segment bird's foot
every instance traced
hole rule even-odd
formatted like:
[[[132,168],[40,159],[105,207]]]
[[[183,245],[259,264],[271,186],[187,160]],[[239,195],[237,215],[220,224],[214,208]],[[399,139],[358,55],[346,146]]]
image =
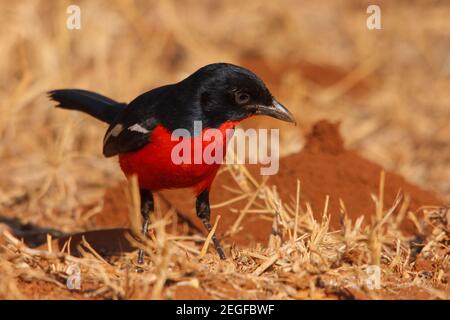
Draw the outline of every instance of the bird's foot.
[[[224,250],[219,241],[214,234],[212,241],[213,239],[213,242],[215,249],[219,256],[221,260],[225,260],[226,258],[226,254],[225,256]]]

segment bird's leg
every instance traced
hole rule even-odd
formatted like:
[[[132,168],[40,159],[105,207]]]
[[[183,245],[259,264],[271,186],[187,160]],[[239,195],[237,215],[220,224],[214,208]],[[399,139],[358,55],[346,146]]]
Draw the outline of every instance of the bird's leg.
[[[144,190],[142,189],[140,190],[141,202],[141,213],[143,220],[142,229],[142,233],[145,239],[147,236],[150,213],[154,211],[154,201],[152,192],[148,190]],[[143,249],[139,249],[137,262],[139,265],[144,263],[144,256],[145,254]]]
[[[200,193],[197,198],[196,203],[196,209],[197,215],[202,221],[208,232],[211,232],[212,228],[210,221],[210,212],[209,195],[209,191],[206,189]],[[220,243],[215,234],[213,234],[212,239],[214,245],[217,252],[221,259],[226,259],[224,251]]]

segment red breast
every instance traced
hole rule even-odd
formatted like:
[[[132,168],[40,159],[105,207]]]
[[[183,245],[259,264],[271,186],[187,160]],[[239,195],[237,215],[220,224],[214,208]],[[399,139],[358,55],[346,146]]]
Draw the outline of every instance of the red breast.
[[[119,155],[119,162],[123,172],[128,176],[136,174],[141,188],[155,191],[163,189],[180,188],[194,188],[197,193],[209,188],[221,164],[219,163],[206,164],[203,160],[198,164],[194,163],[194,147],[197,143],[202,146],[202,151],[207,147],[216,149],[221,148],[225,157],[226,151],[226,137],[228,129],[233,129],[237,123],[236,121],[231,121],[223,124],[218,128],[221,134],[222,139],[210,141],[205,141],[204,136],[207,129],[203,129],[202,134],[191,138],[184,138],[189,140],[191,148],[191,159],[190,163],[175,164],[172,158],[172,151],[175,146],[181,142],[172,140],[171,132],[160,125],[153,130],[150,141],[147,145],[135,152],[125,153]]]

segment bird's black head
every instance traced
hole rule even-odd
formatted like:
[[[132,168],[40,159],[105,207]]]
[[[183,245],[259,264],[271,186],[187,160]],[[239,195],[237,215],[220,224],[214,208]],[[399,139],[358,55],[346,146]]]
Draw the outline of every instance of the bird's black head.
[[[230,64],[222,63],[218,63],[208,65],[200,69],[183,81],[184,85],[191,88],[195,93],[198,106],[202,111],[203,115],[204,127],[217,127],[221,124],[227,121],[238,121],[257,114],[266,115],[285,121],[291,122],[295,122],[294,118],[288,110],[274,99],[272,95],[262,80],[252,72],[244,68]]]

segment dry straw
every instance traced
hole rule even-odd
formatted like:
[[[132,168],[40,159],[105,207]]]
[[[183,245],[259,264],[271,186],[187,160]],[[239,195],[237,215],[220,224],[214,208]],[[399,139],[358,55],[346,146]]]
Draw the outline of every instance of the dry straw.
[[[420,271],[415,270],[413,262],[422,257],[440,263],[430,279],[413,282],[414,287],[424,290],[431,297],[446,297],[442,287],[447,279],[446,269],[449,262],[445,252],[448,244],[448,211],[444,208],[426,208],[423,212],[434,229],[423,243],[420,255],[413,260],[411,256],[411,241],[396,228],[394,211],[399,208],[404,200],[399,196],[386,211],[378,202],[383,196],[383,186],[385,182],[381,173],[379,194],[376,198],[374,222],[363,229],[361,217],[353,224],[347,217],[345,206],[341,200],[341,231],[329,231],[328,196],[325,200],[321,221],[316,220],[310,206],[306,202],[306,210],[301,209],[299,181],[296,201],[292,207],[281,202],[276,192],[263,181],[259,183],[252,177],[246,180],[253,190],[240,189],[243,194],[264,193],[263,204],[277,223],[278,245],[243,249],[231,248],[231,258],[222,262],[213,250],[208,251],[211,233],[205,238],[197,236],[169,235],[166,230],[170,223],[168,215],[156,214],[150,226],[151,239],[130,240],[135,246],[144,248],[147,253],[143,273],[135,273],[134,262],[137,256],[127,254],[106,260],[83,238],[79,249],[80,257],[68,255],[69,242],[58,252],[53,252],[50,236],[47,249],[31,249],[7,231],[3,232],[6,255],[1,255],[0,265],[8,271],[8,278],[2,277],[2,285],[13,289],[16,277],[31,281],[40,280],[54,284],[64,290],[64,280],[69,276],[65,272],[70,264],[76,264],[81,267],[84,287],[96,288],[82,291],[86,295],[94,297],[127,298],[136,297],[158,299],[170,297],[178,283],[192,285],[217,298],[232,298],[216,284],[224,280],[241,293],[240,298],[255,298],[255,292],[246,292],[244,278],[256,285],[258,295],[267,298],[318,298],[331,293],[338,297],[348,295],[369,298],[377,297],[377,291],[368,290],[365,283],[366,269],[369,264],[378,264],[381,269],[381,285],[392,290],[400,290],[405,286],[411,286],[411,279],[420,277]],[[130,213],[139,216],[139,195],[135,178],[130,181]],[[231,176],[236,177],[247,169],[241,167],[230,167],[229,171],[237,170]],[[256,205],[255,199],[249,196],[247,210]],[[218,217],[213,225],[215,230],[219,221]],[[251,175],[247,170],[243,176]],[[133,232],[139,235],[139,228]]]

